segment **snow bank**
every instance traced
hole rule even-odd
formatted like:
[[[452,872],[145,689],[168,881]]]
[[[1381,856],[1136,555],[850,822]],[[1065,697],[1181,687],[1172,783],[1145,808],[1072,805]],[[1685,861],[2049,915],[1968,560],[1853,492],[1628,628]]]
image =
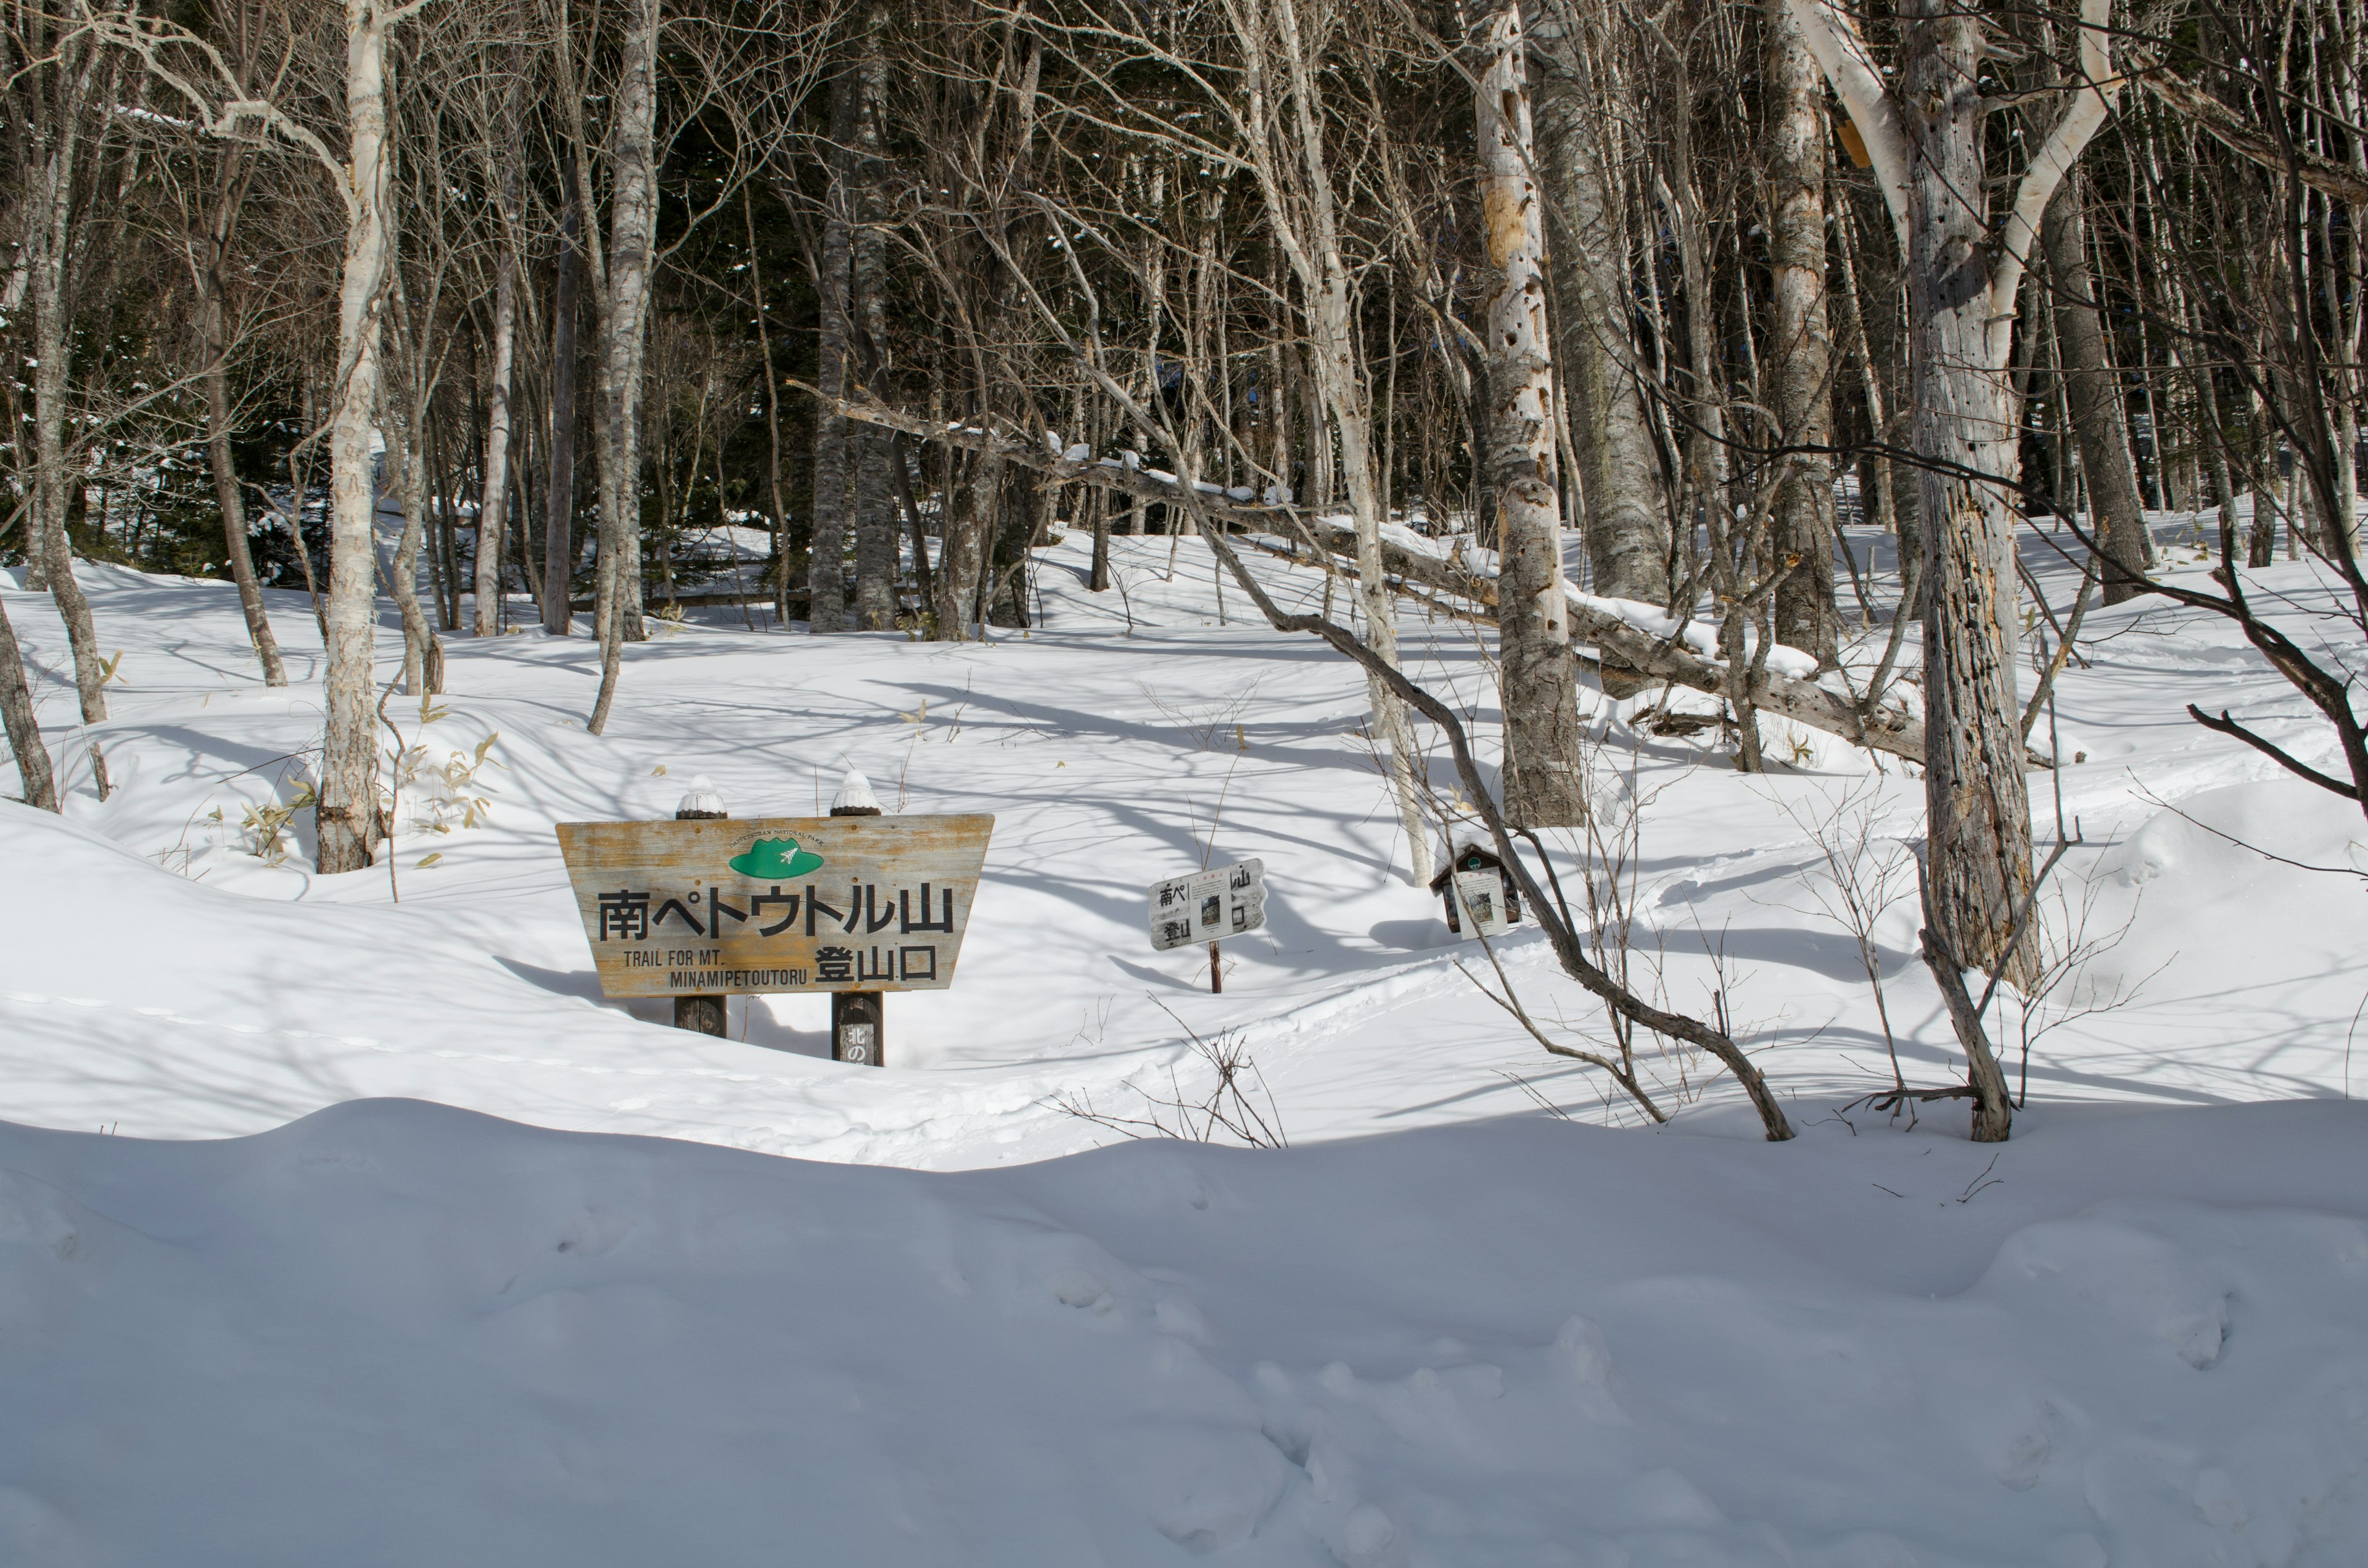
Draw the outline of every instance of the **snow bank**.
[[[571,1563],[1160,1564],[1204,1555],[1252,1564],[2349,1562],[2368,1525],[2368,1234],[2354,1178],[2368,1111],[2342,1105],[2058,1118],[1989,1157],[1952,1139],[1823,1131],[1796,1145],[1616,1133],[1534,1119],[1275,1153],[1144,1143],[1018,1170],[952,1176],[802,1163],[671,1142],[539,1131],[412,1101],[351,1103],[256,1139],[178,1144],[0,1128],[0,1365],[16,1418],[0,1426],[0,1558],[21,1563]]]

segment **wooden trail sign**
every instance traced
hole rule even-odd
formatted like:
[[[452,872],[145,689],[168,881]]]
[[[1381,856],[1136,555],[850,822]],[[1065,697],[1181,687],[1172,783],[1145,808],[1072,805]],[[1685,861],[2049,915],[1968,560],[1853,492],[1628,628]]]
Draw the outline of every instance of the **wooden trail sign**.
[[[995,819],[984,814],[704,820],[560,824],[556,830],[604,993],[610,997],[810,992],[824,993],[941,989],[950,987]]]

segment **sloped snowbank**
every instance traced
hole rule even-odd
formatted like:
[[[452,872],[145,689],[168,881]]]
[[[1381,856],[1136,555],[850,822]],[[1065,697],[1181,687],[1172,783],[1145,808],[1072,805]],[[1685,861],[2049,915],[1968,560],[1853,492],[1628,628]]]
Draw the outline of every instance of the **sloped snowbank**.
[[[1153,1564],[1204,1554],[1244,1564],[2351,1563],[2368,1529],[2368,1234],[2358,1182],[2368,1110],[2345,1104],[2036,1117],[1996,1159],[1949,1136],[1861,1136],[1827,1123],[1790,1147],[1521,1119],[1276,1153],[1142,1143],[1014,1170],[948,1176],[787,1161],[685,1143],[541,1131],[411,1101],[355,1102],[243,1142],[175,1143],[0,1128],[0,1560],[32,1564],[604,1563]]]

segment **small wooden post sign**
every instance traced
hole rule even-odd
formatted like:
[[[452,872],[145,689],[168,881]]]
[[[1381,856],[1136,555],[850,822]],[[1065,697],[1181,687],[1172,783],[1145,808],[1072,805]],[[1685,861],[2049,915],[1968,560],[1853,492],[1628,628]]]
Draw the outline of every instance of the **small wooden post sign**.
[[[1474,836],[1451,838],[1444,862],[1429,885],[1443,897],[1446,921],[1452,933],[1463,934],[1468,915],[1474,936],[1495,937],[1521,919],[1519,893],[1514,880],[1494,851]]]
[[[1261,927],[1264,923],[1265,895],[1262,861],[1256,858],[1153,884],[1149,891],[1150,930],[1154,949],[1162,951],[1196,942],[1207,942],[1210,950],[1212,992],[1222,992],[1222,974],[1218,953],[1218,940]]]
[[[1246,933],[1263,926],[1265,901],[1262,860],[1249,860],[1156,883],[1149,891],[1151,934],[1155,951]]]
[[[950,987],[995,819],[984,814],[704,820],[560,824],[556,830],[604,993],[611,997],[811,992],[830,993],[942,989]]]

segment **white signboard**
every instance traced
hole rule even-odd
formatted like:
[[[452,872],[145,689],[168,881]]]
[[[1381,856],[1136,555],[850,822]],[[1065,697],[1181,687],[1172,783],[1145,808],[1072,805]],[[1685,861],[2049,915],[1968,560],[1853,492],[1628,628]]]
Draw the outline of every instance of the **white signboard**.
[[[1454,873],[1453,883],[1466,933],[1493,938],[1509,928],[1506,917],[1501,873],[1492,869]]]
[[[1157,950],[1217,940],[1263,926],[1265,898],[1262,860],[1249,860],[1154,884],[1149,891],[1149,918],[1153,947]]]

